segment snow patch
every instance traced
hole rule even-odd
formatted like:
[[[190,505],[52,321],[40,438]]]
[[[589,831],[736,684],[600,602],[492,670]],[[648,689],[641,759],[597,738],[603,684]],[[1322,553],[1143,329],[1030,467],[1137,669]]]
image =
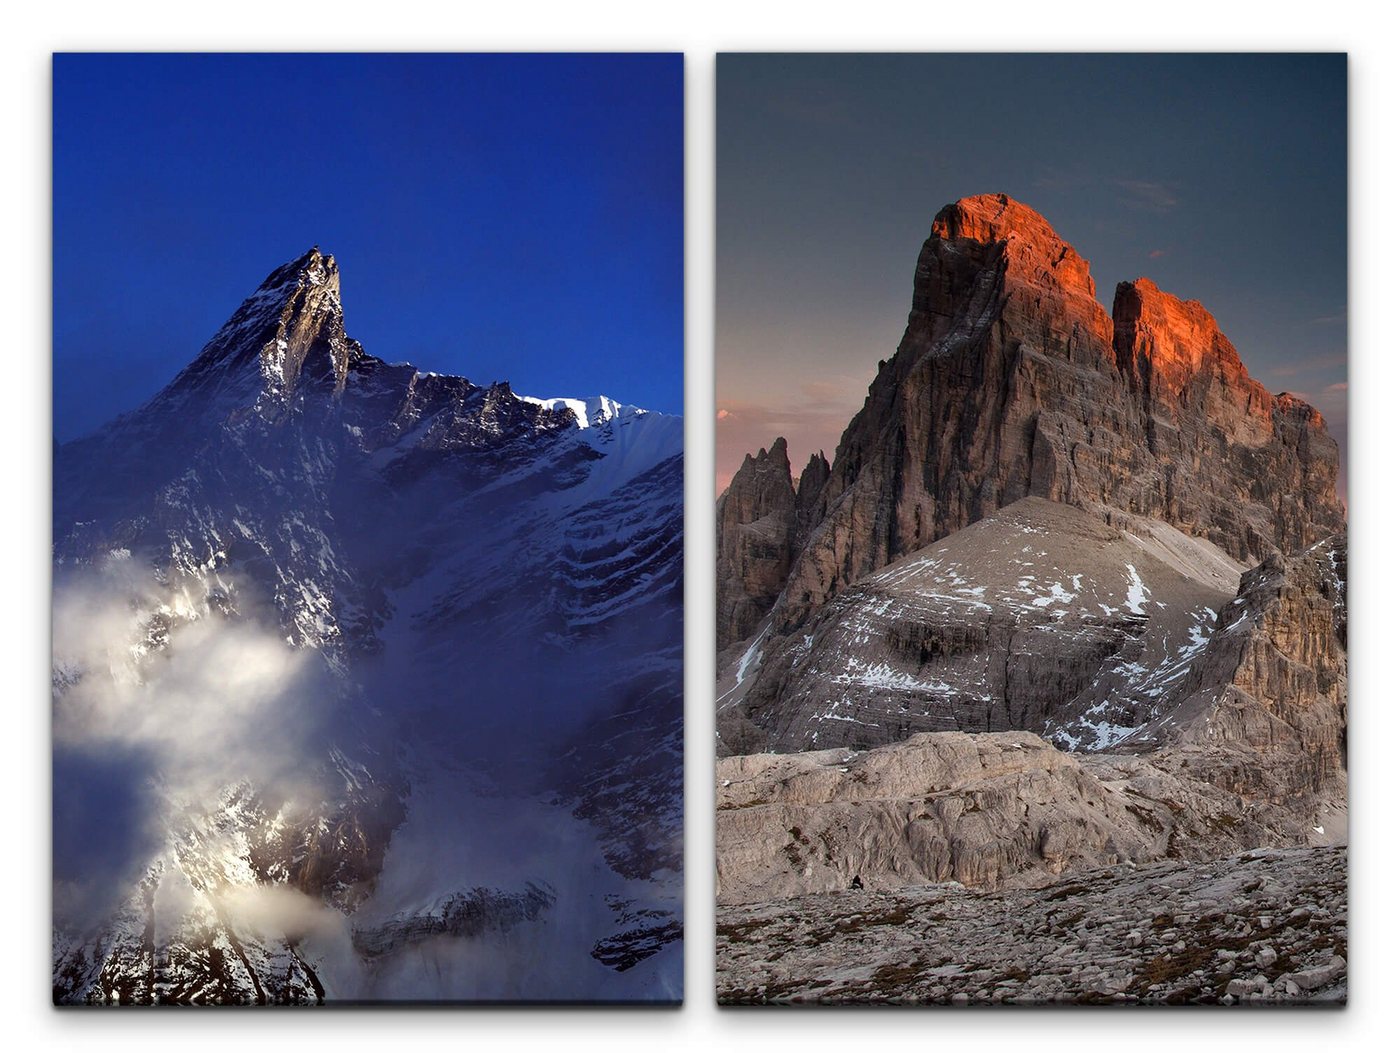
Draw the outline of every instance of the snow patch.
[[[1145,605],[1146,601],[1150,595],[1150,590],[1146,587],[1134,565],[1126,563],[1126,568],[1130,577],[1127,598],[1128,610],[1134,615],[1142,615],[1146,614]]]
[[[649,411],[635,406],[622,404],[606,396],[602,395],[582,399],[565,397],[545,398],[517,395],[518,400],[553,410],[565,410],[573,414],[580,429],[596,427],[610,420],[641,415]]]

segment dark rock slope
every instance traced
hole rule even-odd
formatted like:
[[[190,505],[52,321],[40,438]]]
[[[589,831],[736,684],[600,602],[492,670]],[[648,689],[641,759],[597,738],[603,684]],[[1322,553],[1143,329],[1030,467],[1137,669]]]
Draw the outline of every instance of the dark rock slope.
[[[1216,611],[1233,596],[1242,567],[1210,544],[1148,519],[1111,525],[1074,506],[1027,497],[852,584],[793,634],[763,633],[725,669],[719,712],[720,737],[730,751],[871,748],[923,731],[1032,729],[1068,747],[1107,748],[1155,719],[1216,626]]]

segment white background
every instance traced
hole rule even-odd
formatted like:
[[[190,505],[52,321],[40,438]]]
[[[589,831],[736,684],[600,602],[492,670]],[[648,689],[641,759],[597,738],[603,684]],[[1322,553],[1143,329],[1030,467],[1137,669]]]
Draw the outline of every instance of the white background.
[[[1397,295],[1396,236],[1397,39],[1389,5],[1341,0],[1262,3],[1000,2],[743,2],[582,0],[572,3],[294,2],[73,3],[9,0],[0,23],[3,127],[0,352],[0,411],[4,544],[13,584],[3,599],[5,758],[0,860],[4,1038],[29,1045],[250,1049],[274,1043],[335,1050],[400,1046],[605,1050],[828,1048],[1021,1044],[1041,1049],[1329,1049],[1385,1043],[1397,997],[1395,790],[1397,693],[1394,686],[1396,562],[1394,551],[1398,344],[1390,312]],[[1351,732],[1352,823],[1351,1004],[1345,1011],[917,1009],[843,1010],[716,1009],[712,997],[713,481],[714,53],[719,50],[1022,51],[1332,50],[1350,52],[1352,679]],[[50,1006],[49,886],[48,593],[50,478],[50,53],[56,50],[678,50],[686,52],[687,536],[687,1004],[679,1010],[565,1008],[299,1011],[54,1011]],[[1308,216],[1297,216],[1297,267],[1308,268]]]

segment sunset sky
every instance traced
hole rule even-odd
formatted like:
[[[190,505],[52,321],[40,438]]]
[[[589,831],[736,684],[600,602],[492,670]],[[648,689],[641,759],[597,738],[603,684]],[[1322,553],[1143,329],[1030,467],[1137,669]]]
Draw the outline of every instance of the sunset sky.
[[[1101,301],[1109,308],[1117,282],[1146,276],[1177,296],[1199,300],[1214,314],[1252,373],[1272,391],[1292,390],[1321,408],[1346,460],[1346,62],[1344,56],[1236,55],[743,55],[718,58],[717,287],[717,492],[726,485],[746,453],[785,435],[796,472],[818,448],[831,457],[843,429],[860,405],[880,359],[891,357],[905,327],[918,251],[939,208],[963,196],[1001,191],[1037,209],[1090,263]]]

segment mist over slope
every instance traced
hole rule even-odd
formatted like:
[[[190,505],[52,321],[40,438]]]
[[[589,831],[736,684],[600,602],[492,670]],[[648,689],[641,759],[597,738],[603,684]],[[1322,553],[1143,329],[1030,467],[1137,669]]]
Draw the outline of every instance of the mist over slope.
[[[345,333],[336,261],[315,249],[273,272],[186,368],[145,406],[55,453],[55,1001],[307,1002],[361,1000],[678,999],[680,990],[681,420],[605,399],[536,399],[374,358]]]

